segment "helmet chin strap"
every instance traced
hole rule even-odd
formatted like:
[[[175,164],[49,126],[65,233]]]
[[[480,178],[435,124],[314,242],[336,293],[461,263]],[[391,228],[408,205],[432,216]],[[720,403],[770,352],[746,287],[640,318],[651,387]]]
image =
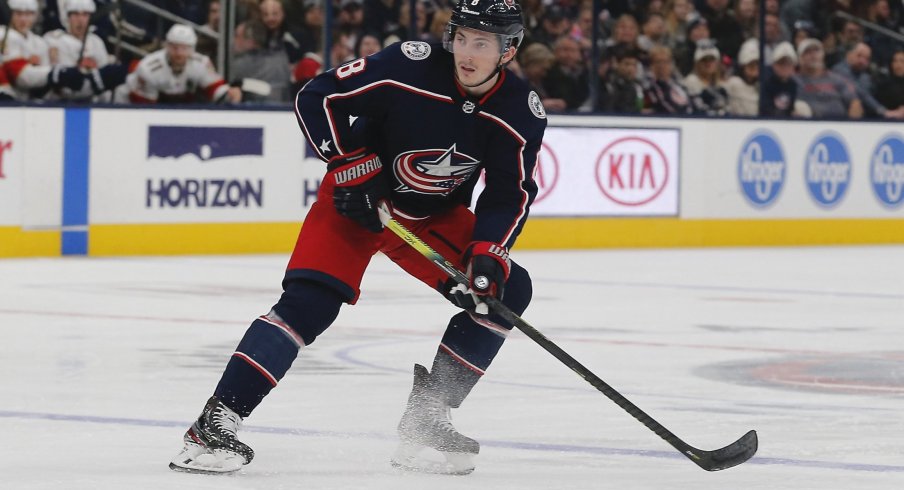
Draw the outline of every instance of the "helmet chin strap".
[[[498,58],[497,65],[494,71],[483,80],[480,82],[472,85],[468,85],[462,82],[458,76],[456,71],[456,77],[459,83],[464,87],[469,88],[473,88],[478,87],[489,81],[500,73],[503,68],[507,63],[500,63],[504,57],[504,53]]]

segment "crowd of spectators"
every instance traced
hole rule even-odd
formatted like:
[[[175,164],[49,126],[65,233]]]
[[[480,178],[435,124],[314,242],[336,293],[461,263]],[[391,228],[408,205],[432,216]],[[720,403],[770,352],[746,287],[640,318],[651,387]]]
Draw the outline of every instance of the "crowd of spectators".
[[[527,32],[516,59],[507,67],[533,85],[548,112],[600,112],[611,113],[841,118],[904,118],[904,43],[879,31],[904,34],[904,0],[603,0],[603,12],[594,16],[592,0],[521,0]],[[237,19],[229,61],[230,79],[258,79],[270,85],[267,93],[234,94],[216,100],[251,103],[288,103],[301,86],[325,68],[371,54],[392,43],[404,40],[440,41],[454,0],[417,0],[412,17],[409,0],[235,0]],[[121,79],[108,74],[94,100],[110,95],[110,101],[136,101],[129,84],[147,83],[134,77],[137,61],[112,45],[111,26],[120,25],[119,33],[149,51],[173,49],[167,35],[170,26],[141,10],[124,6],[114,20],[109,0],[98,0],[92,19],[96,32],[118,56],[118,63],[133,71],[120,89],[110,90]],[[216,32],[223,0],[148,0],[154,4]],[[223,80],[210,78],[217,59],[217,42],[203,34],[196,39],[183,40],[204,60],[206,86],[191,87],[206,93],[224,93]],[[84,0],[31,0],[40,2],[41,10],[31,28],[36,34],[67,28],[65,3]],[[39,95],[34,91],[16,90],[16,74],[9,69],[11,54],[4,45],[4,69],[0,71],[0,95],[20,99]],[[321,36],[326,20],[323,1],[332,1],[331,49],[325,53]],[[766,9],[761,64],[760,9],[763,1]],[[0,21],[9,26],[15,9],[0,8]],[[847,13],[881,29],[867,29],[837,12]],[[0,0],[0,7],[20,5],[23,0]],[[99,78],[83,68],[86,83]],[[599,28],[599,42],[593,46],[593,27]]]

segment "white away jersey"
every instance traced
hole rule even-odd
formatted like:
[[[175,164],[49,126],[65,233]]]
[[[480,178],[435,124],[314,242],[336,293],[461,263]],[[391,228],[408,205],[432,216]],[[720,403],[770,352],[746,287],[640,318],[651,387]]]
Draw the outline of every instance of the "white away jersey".
[[[208,56],[195,53],[189,57],[183,70],[175,74],[167,60],[165,48],[148,55],[141,60],[134,72],[127,77],[126,84],[130,92],[130,99],[134,102],[150,102],[173,103],[194,101],[200,92],[206,100],[215,101],[229,89],[222,78],[215,70]]]
[[[44,87],[47,82],[47,76],[50,70],[49,48],[45,40],[41,37],[29,31],[24,34],[12,29],[6,34],[6,27],[0,26],[0,39],[6,38],[2,59],[4,63],[3,67],[6,73],[8,81],[15,89],[16,99],[25,100],[29,98],[29,90]]]
[[[113,61],[112,56],[107,53],[104,43],[96,34],[89,33],[85,39],[84,52],[82,56],[82,40],[63,30],[59,29],[45,34],[44,37],[49,47],[51,64],[72,67],[77,66],[80,56],[83,60],[82,64],[88,68],[99,68],[109,64]],[[93,94],[87,80],[81,90],[74,92],[64,88],[60,92],[62,98],[83,100],[92,98]]]

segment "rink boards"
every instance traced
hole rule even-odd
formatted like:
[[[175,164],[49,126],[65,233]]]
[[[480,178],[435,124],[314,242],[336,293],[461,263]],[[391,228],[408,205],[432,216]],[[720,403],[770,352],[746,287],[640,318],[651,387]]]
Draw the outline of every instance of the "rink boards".
[[[535,175],[540,188],[531,217],[519,241],[518,248],[655,247],[904,243],[904,133],[899,125],[883,123],[561,116],[551,118]],[[113,255],[289,252],[325,169],[304,141],[291,110],[192,110],[0,107],[0,256]]]

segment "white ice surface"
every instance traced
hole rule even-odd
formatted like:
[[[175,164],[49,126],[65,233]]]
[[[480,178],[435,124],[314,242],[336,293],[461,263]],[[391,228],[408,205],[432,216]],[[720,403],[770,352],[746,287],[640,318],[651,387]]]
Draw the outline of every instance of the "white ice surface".
[[[298,358],[289,374],[248,420],[240,436],[256,450],[256,460],[236,475],[215,477],[174,473],[166,465],[179,450],[183,431],[201,409],[248,324],[276,301],[286,256],[1,260],[0,274],[0,488],[7,489],[469,489],[904,489],[904,247],[837,248],[535,252],[515,251],[514,258],[532,271],[535,297],[524,318],[685,441],[702,449],[715,449],[756,428],[760,437],[759,455],[742,466],[714,474],[702,471],[519,332],[512,334],[483,381],[454,416],[458,429],[483,443],[474,474],[463,477],[403,474],[389,466],[396,426],[409,390],[413,362],[429,363],[453,307],[382,257],[376,257],[365,280],[360,304],[343,308],[336,323]]]

